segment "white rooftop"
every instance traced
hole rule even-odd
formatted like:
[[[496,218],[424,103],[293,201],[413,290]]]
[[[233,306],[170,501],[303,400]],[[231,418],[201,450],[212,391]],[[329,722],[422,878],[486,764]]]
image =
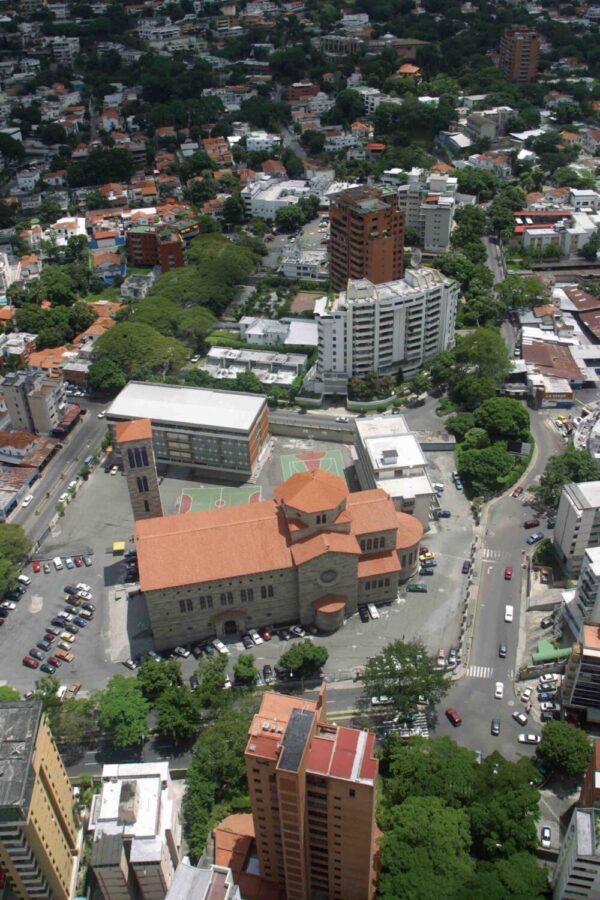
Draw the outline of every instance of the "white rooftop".
[[[576,483],[572,483],[566,486],[577,498],[582,508],[588,508],[593,509],[600,508],[600,480]]]
[[[414,499],[420,496],[434,496],[435,491],[428,476],[425,474],[417,476],[409,476],[390,479],[386,478],[382,479],[376,481],[377,487],[385,490],[392,499],[397,498],[401,498],[404,500]]]
[[[149,418],[153,422],[172,423],[238,431],[249,430],[266,403],[265,396],[176,385],[155,384],[140,382],[129,382],[111,405],[107,413],[107,418],[122,419]]]

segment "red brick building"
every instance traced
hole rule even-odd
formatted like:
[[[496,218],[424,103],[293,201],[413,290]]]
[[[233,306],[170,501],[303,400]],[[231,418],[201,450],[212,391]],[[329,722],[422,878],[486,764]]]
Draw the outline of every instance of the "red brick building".
[[[129,229],[127,235],[127,250],[129,264],[135,266],[160,266],[163,273],[184,265],[184,245],[180,236],[168,230],[162,230],[150,227],[138,226]]]

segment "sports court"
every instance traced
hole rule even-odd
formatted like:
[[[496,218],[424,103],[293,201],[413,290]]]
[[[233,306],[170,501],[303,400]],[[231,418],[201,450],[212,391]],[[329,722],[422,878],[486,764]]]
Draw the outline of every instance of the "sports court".
[[[229,486],[217,487],[212,486],[202,487],[186,487],[182,490],[179,506],[179,512],[184,513],[195,511],[215,509],[241,505],[260,501],[262,497],[260,485],[247,485],[238,487]]]
[[[341,449],[334,448],[320,451],[312,450],[300,451],[293,454],[285,454],[280,457],[282,476],[284,481],[293,475],[301,472],[323,470],[344,477],[344,459]]]

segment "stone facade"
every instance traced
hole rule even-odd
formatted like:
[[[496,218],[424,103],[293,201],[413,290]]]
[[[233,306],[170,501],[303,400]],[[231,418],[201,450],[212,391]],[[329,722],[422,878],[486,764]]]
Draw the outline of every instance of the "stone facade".
[[[423,531],[417,519],[396,511],[389,496],[381,489],[350,494],[341,478],[320,471],[295,475],[276,490],[275,500],[236,508],[186,514],[184,523],[179,516],[137,523],[136,530],[140,584],[145,596],[156,647],[162,649],[211,637],[241,633],[252,627],[275,627],[296,622],[332,632],[363,603],[385,603],[396,599],[400,582],[407,580],[415,567]],[[264,541],[265,558],[277,563],[271,570],[257,562]]]
[[[129,422],[120,422],[115,426],[116,438],[121,449],[122,458],[133,514],[135,520],[162,516],[162,510],[155,459],[152,442],[152,425],[150,419],[142,419]]]

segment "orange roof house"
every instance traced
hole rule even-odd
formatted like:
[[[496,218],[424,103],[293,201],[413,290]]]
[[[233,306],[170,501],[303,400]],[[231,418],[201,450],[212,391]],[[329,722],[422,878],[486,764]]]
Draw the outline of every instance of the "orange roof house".
[[[400,572],[406,578],[415,564],[423,529],[417,518],[397,511],[389,495],[380,488],[350,494],[343,478],[320,469],[295,474],[274,490],[274,500],[137,521],[135,528],[141,588],[145,593],[152,611],[152,594],[192,585],[205,585],[208,593],[227,583],[241,584],[244,579],[256,582],[285,576],[287,603],[297,596],[301,618],[311,603],[321,629],[332,630],[342,624],[344,615],[355,611],[359,593],[372,590],[365,598],[382,600],[385,593],[395,598]],[[244,614],[244,610],[232,610],[215,608],[214,620]],[[307,567],[325,573],[322,580],[303,575]]]

